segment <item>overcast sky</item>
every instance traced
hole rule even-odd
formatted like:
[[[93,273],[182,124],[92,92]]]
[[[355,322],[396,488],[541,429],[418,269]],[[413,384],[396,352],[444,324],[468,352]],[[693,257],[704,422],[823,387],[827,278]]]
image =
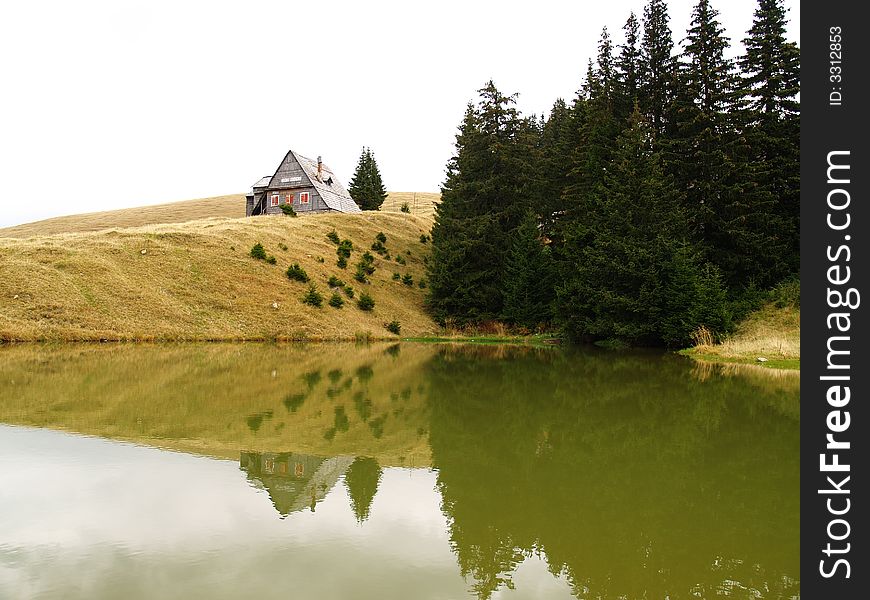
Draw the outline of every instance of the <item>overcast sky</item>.
[[[544,114],[557,97],[573,97],[605,24],[618,44],[630,10],[640,15],[646,0],[489,2],[440,0],[436,2],[227,1],[35,1],[3,2],[0,19],[0,227],[61,215],[244,192],[261,176],[272,174],[289,147],[311,158],[320,155],[346,185],[364,145],[372,147],[389,191],[438,191],[465,105],[490,77],[506,93],[518,92],[522,112]],[[713,0],[737,53],[751,21],[757,0]],[[683,40],[694,0],[669,0],[674,40]],[[790,39],[799,42],[799,1],[787,0]]]

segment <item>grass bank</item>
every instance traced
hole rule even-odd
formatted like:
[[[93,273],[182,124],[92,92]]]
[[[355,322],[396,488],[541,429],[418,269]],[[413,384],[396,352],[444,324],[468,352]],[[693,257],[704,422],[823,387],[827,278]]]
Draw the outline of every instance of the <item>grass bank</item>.
[[[700,335],[697,345],[680,353],[701,360],[725,363],[751,363],[770,368],[800,370],[800,307],[793,305],[782,306],[773,301],[752,313],[739,324],[734,333],[717,344],[708,336]]]

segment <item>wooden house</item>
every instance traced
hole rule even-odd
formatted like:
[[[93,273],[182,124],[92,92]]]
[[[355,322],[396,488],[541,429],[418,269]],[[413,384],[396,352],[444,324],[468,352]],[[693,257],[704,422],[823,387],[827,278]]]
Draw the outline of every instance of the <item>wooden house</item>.
[[[246,195],[246,216],[283,213],[281,206],[286,204],[291,206],[298,213],[335,211],[349,213],[361,212],[360,209],[334,174],[322,161],[320,157],[315,161],[289,150],[273,175],[264,177],[255,183],[251,191]]]

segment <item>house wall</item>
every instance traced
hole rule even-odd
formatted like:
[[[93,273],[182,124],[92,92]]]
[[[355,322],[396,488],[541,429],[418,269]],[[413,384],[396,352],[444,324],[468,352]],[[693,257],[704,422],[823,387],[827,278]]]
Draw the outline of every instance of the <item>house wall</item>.
[[[302,188],[275,190],[268,190],[265,192],[266,196],[267,214],[283,214],[280,205],[289,202],[297,213],[306,212],[316,212],[330,210],[314,187],[304,187]],[[309,204],[300,204],[299,199],[301,192],[309,192]],[[279,193],[279,206],[271,206],[271,198],[274,193]]]

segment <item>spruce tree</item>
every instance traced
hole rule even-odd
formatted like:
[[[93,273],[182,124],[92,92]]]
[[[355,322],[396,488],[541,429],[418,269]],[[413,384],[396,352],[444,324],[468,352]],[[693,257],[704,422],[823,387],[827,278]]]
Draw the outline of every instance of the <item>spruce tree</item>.
[[[746,53],[739,60],[742,78],[742,92],[745,108],[742,112],[750,151],[748,163],[753,167],[748,173],[754,186],[754,194],[759,202],[772,203],[776,206],[774,223],[783,252],[774,259],[784,268],[768,273],[766,284],[775,283],[776,278],[797,270],[799,263],[800,196],[799,190],[800,138],[799,100],[800,52],[795,43],[787,41],[785,36],[786,12],[781,0],[759,0],[753,23],[744,42]]]
[[[576,112],[561,99],[557,99],[541,129],[539,168],[540,179],[536,188],[536,211],[539,216],[543,234],[553,243],[558,243],[560,237],[559,226],[564,220],[567,208],[564,195],[566,189],[571,181],[570,175],[575,147],[578,142]]]
[[[503,319],[510,323],[530,328],[549,322],[551,317],[551,306],[554,292],[553,263],[548,249],[541,240],[537,217],[530,211],[513,234],[505,265]]]
[[[616,115],[622,120],[627,120],[632,111],[635,104],[638,100],[638,94],[643,66],[640,49],[640,25],[635,13],[631,12],[623,28],[625,40],[621,47],[619,56],[616,60],[615,86],[616,90]]]
[[[641,109],[650,121],[653,130],[658,137],[666,133],[666,122],[667,109],[672,97],[675,62],[673,55],[673,41],[669,23],[669,17],[665,0],[651,0],[644,9],[643,25],[644,29],[641,46],[641,62],[640,91],[639,98]]]
[[[530,146],[534,133],[528,119],[522,119],[514,106],[516,97],[503,95],[491,81],[480,91],[480,99],[477,105],[469,105],[456,139],[456,153],[447,164],[447,175],[432,232],[432,254],[428,264],[429,307],[439,321],[450,317],[461,324],[496,318],[502,313],[504,264],[510,233],[516,229],[527,211],[532,187]]]
[[[637,108],[630,119],[630,126],[618,138],[613,157],[588,222],[576,225],[577,235],[569,235],[565,246],[573,251],[561,284],[557,289],[556,312],[558,320],[571,339],[593,339],[616,338],[633,343],[678,345],[687,342],[694,327],[704,324],[713,329],[720,329],[727,325],[724,298],[715,268],[706,266],[690,245],[679,195],[672,179],[662,171],[660,154],[654,147],[655,132]]]
[[[363,148],[354,174],[348,188],[350,195],[362,210],[379,210],[387,195],[377,163],[370,148]]]
[[[574,244],[580,243],[578,236],[582,236],[582,231],[590,232],[590,225],[595,219],[596,202],[603,192],[604,180],[610,164],[616,139],[620,130],[620,124],[614,112],[614,98],[615,76],[612,67],[612,48],[605,28],[600,39],[597,62],[588,64],[586,79],[574,108],[574,118],[577,130],[577,140],[571,158],[571,167],[563,197],[565,207],[561,237],[565,228],[571,228]],[[562,253],[561,241],[557,239],[555,248],[557,260],[570,266],[574,258],[569,247],[567,256]]]

